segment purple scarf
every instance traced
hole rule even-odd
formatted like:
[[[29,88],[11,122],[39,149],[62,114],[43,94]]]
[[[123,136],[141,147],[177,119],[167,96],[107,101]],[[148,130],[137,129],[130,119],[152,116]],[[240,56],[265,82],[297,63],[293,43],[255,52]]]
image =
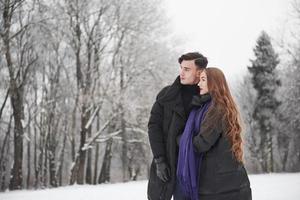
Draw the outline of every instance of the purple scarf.
[[[180,140],[179,149],[178,161],[177,168],[177,182],[181,190],[185,196],[191,198],[191,200],[199,200],[198,191],[198,178],[200,174],[198,174],[201,163],[203,157],[203,153],[199,154],[194,151],[193,142],[193,137],[199,133],[201,126],[201,124],[207,111],[210,104],[210,101],[209,101],[199,108],[194,108],[189,115],[185,128]]]

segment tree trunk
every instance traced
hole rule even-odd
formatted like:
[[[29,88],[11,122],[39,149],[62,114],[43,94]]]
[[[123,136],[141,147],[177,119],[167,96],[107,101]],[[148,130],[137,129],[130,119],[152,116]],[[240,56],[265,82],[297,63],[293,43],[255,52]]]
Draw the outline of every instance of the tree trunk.
[[[78,102],[78,94],[77,94],[75,99],[75,103],[72,113],[72,124],[70,136],[71,136],[70,140],[71,146],[71,154],[72,162],[75,163],[76,156],[75,141],[75,137],[76,121],[76,114]]]
[[[44,164],[43,168],[42,179],[43,186],[46,188],[48,187],[48,162],[49,158],[48,160],[49,155],[48,157],[49,151],[48,153],[49,141],[49,137],[47,133],[45,144],[47,145],[45,145],[44,154],[44,161],[43,165]]]
[[[50,144],[50,146],[52,146],[49,150],[49,167],[50,183],[51,187],[57,187],[57,183],[56,170],[56,166],[55,157],[56,153],[55,152],[55,147],[54,149],[53,144]]]
[[[96,185],[97,183],[98,168],[99,156],[99,143],[96,144],[95,157],[95,164],[94,169],[93,184]]]
[[[88,121],[88,119],[86,115],[86,107],[85,103],[83,103],[81,113],[81,123],[80,140],[80,144],[78,153],[79,155],[79,162],[77,178],[77,183],[80,184],[84,184],[84,177],[85,173],[84,173],[86,157],[86,151],[82,149],[86,141],[86,134],[87,130],[86,130],[85,126]]]
[[[10,190],[18,189],[22,189],[22,171],[23,149],[23,128],[21,120],[23,119],[24,110],[23,105],[23,86],[17,84],[17,80],[15,77],[15,73],[10,50],[10,36],[11,20],[13,15],[14,9],[14,5],[19,2],[15,2],[5,1],[3,8],[3,25],[4,31],[2,36],[5,55],[7,66],[9,73],[10,79],[10,83],[9,87],[11,104],[13,109],[14,125],[14,160],[13,167],[11,171],[11,177],[9,186]]]
[[[89,92],[91,88],[91,62],[92,50],[91,37],[92,37],[91,34],[87,44],[87,46],[88,56],[86,74],[86,82],[84,91],[85,95],[92,95]],[[91,164],[92,151],[89,147],[87,150],[87,157],[86,176],[86,183],[88,184],[92,184],[92,162]],[[91,129],[92,125],[90,125],[87,130],[88,138],[91,138]],[[91,110],[89,109],[86,113],[86,119],[89,120],[91,114]],[[87,99],[86,98],[87,103],[86,101],[87,106],[89,105],[91,101]],[[83,125],[86,126],[86,123]],[[90,96],[91,97],[89,99],[93,98]],[[93,107],[95,107],[94,105]]]
[[[29,116],[28,129],[28,133],[29,141],[27,143],[27,182],[26,180],[27,184],[27,189],[31,188],[30,187],[31,171],[31,128],[30,124],[31,120],[31,115],[29,109],[28,110]]]
[[[1,150],[0,163],[0,189],[1,191],[5,191],[7,189],[6,180],[7,167],[9,152],[10,147],[9,142],[11,127],[12,119],[12,115],[11,115],[7,130],[3,143]]]
[[[64,156],[66,141],[66,137],[67,139],[66,134],[67,134],[66,131],[64,134],[63,144],[60,157],[59,161],[58,170],[57,176],[58,178],[58,185],[61,186],[62,186],[62,182],[63,176],[62,178],[63,172],[64,160]],[[66,130],[67,130],[66,126],[67,128],[66,122],[65,127],[65,132]]]
[[[13,168],[11,172],[11,174],[10,187],[9,185],[10,190],[21,189],[22,187],[23,176],[22,175],[22,171],[23,149],[23,137],[24,135],[22,123],[23,115],[23,88],[21,87],[17,87],[15,80],[14,79],[10,81],[11,101],[11,102],[13,109],[14,123],[15,121],[14,128],[14,161]]]
[[[86,114],[87,109],[86,100],[85,86],[84,82],[84,78],[83,76],[80,56],[81,48],[81,34],[79,10],[79,9],[75,11],[75,27],[73,27],[74,35],[75,47],[74,52],[75,50],[76,64],[76,69],[77,91],[78,96],[79,94],[80,101],[81,111],[80,109],[81,114],[80,118],[81,120],[80,139],[80,143],[78,151],[73,168],[72,167],[71,183],[74,183],[75,178],[77,182],[79,184],[84,184],[84,178],[85,172],[84,174],[86,155],[86,151],[82,149],[86,141],[86,134],[87,130],[86,130],[85,126],[88,121],[88,117]]]
[[[112,146],[113,140],[111,137],[107,142],[105,151],[105,155],[104,156],[102,165],[100,174],[98,179],[98,183],[100,184],[103,183],[110,182],[110,169],[112,154]]]
[[[96,144],[95,157],[95,164],[94,169],[93,184],[96,185],[97,183],[97,178],[98,170],[99,154],[99,143]],[[99,113],[97,113],[97,117],[96,130],[99,130],[100,128],[100,122]]]
[[[81,124],[80,139],[80,143],[79,147],[75,160],[72,167],[71,172],[70,184],[74,184],[76,180],[77,184],[84,184],[84,174],[86,155],[86,150],[84,150],[82,149],[86,141],[86,131],[85,126],[88,121],[88,120],[85,113],[86,113],[86,108],[84,103],[82,104],[81,115]]]
[[[127,155],[128,149],[127,139],[126,132],[126,126],[124,116],[125,112],[124,105],[124,99],[123,95],[124,91],[124,84],[125,80],[124,73],[124,68],[123,63],[121,63],[120,68],[120,93],[121,95],[119,108],[120,110],[121,131],[122,135],[122,161],[123,177],[123,181],[127,181],[128,180],[127,175],[128,163],[128,159]]]
[[[86,184],[92,184],[92,162],[91,164],[92,160],[92,151],[89,147],[87,150],[87,158],[86,175]],[[91,136],[91,129],[92,125],[90,125],[87,131],[88,135],[88,138],[91,138],[92,134]],[[88,111],[87,114],[88,120],[90,116],[90,111]]]
[[[39,180],[38,178],[39,172],[38,168],[38,164],[37,155],[38,157],[37,151],[38,147],[37,140],[37,123],[38,125],[37,115],[34,115],[34,171],[35,175],[34,188],[37,189],[38,187]],[[38,102],[37,103],[38,98],[37,91],[38,93],[37,83],[35,78],[34,85],[34,107],[37,108]],[[36,72],[34,72],[34,76],[36,77]]]

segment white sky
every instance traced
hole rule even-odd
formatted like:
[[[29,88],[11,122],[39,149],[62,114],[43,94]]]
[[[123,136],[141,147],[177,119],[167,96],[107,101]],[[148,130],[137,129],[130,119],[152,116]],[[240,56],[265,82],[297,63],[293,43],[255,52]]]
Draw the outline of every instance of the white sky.
[[[167,15],[170,19],[173,30],[183,41],[185,45],[179,48],[182,53],[193,51],[199,51],[209,58],[209,62],[208,66],[220,67],[224,72],[229,82],[240,79],[243,74],[247,71],[247,66],[250,65],[249,59],[253,59],[253,50],[257,38],[263,29],[273,38],[282,32],[282,28],[287,21],[287,19],[291,17],[288,11],[291,6],[291,0],[166,0]]]

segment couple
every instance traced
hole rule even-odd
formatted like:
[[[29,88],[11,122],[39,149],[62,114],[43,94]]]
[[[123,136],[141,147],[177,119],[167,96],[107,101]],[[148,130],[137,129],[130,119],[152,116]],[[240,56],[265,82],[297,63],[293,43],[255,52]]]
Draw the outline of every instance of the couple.
[[[182,55],[178,60],[180,67],[180,74],[172,85],[165,87],[160,91],[152,108],[148,125],[150,144],[154,157],[150,170],[150,175],[148,185],[148,200],[170,200],[173,195],[173,200],[252,200],[250,184],[247,173],[243,164],[243,156],[241,132],[241,125],[238,111],[227,84],[224,74],[220,69],[210,67],[206,68],[208,62],[206,57],[196,51]]]

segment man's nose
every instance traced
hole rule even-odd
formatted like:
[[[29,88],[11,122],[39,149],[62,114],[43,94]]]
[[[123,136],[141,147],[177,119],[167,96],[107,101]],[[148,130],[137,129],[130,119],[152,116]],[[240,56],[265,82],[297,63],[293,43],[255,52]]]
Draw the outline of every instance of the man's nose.
[[[183,75],[184,73],[184,72],[181,68],[180,70],[180,75]]]

